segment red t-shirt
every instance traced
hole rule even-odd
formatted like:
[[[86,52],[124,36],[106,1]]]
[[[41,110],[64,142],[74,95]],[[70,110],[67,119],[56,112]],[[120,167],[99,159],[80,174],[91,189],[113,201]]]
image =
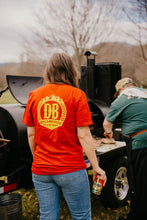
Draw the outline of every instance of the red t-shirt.
[[[87,168],[84,160],[83,151],[77,136],[77,127],[87,126],[93,124],[88,104],[85,93],[81,90],[72,86],[64,84],[60,85],[56,84],[48,84],[31,92],[28,101],[23,118],[23,121],[26,126],[35,126],[36,131],[36,135],[35,140],[36,146],[34,155],[34,159],[32,165],[32,172],[36,174],[43,175],[51,175],[62,174],[72,172]]]

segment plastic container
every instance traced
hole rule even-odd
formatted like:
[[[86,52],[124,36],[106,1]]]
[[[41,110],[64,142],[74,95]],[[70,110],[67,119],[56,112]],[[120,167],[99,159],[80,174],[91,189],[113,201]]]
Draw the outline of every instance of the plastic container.
[[[14,193],[10,194],[0,195],[0,220],[22,220],[22,198],[20,194],[16,193]]]

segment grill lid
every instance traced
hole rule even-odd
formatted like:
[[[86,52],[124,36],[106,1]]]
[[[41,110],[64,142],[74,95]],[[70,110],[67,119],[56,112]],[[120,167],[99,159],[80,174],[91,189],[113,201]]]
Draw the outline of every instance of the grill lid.
[[[25,105],[26,105],[28,100],[29,94],[31,91],[37,88],[42,86],[43,84],[43,78],[41,77],[23,76],[20,76],[8,75],[6,76],[7,80],[8,87],[10,91],[13,96],[20,104]]]

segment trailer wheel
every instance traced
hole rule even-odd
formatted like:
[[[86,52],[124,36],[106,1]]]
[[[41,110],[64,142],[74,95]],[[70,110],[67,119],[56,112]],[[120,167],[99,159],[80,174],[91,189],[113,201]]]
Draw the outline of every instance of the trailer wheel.
[[[101,196],[101,199],[104,205],[111,208],[114,208],[125,205],[129,197],[129,187],[127,175],[127,159],[124,157],[121,158],[114,163],[113,162],[113,166],[106,169],[107,177],[107,182],[105,187],[103,188]]]

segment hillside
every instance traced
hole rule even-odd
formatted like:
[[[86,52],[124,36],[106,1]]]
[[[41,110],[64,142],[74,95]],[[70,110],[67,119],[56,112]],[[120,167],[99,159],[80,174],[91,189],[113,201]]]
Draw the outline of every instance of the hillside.
[[[122,70],[122,77],[126,76],[130,77],[134,79],[141,85],[147,85],[147,64],[143,59],[141,55],[140,48],[139,46],[133,46],[128,44],[122,43],[105,43],[99,45],[92,49],[98,53],[98,55],[96,58],[96,63],[107,62],[118,62],[121,64]],[[147,45],[146,47],[146,52],[147,50]]]
[[[93,48],[92,49],[92,50],[97,52],[99,56],[96,56],[96,63],[109,62],[118,62],[121,64],[122,70],[122,77],[127,76],[128,76],[134,79],[141,85],[146,85],[147,87],[147,63],[143,60],[141,56],[140,47],[138,46],[134,46],[124,43],[119,43],[115,42],[117,43],[104,43],[100,44]],[[13,63],[2,65],[0,65],[0,87],[4,87],[6,85],[5,76],[6,75],[8,74],[13,75],[32,75],[39,76],[43,73],[45,65],[38,62],[37,64],[29,63]],[[83,64],[85,64],[87,59],[83,58]]]
[[[0,66],[0,87],[3,88],[6,86],[6,75],[17,75],[34,76],[41,76],[43,73],[44,67],[45,65],[38,63],[39,64],[33,63],[7,63]]]

